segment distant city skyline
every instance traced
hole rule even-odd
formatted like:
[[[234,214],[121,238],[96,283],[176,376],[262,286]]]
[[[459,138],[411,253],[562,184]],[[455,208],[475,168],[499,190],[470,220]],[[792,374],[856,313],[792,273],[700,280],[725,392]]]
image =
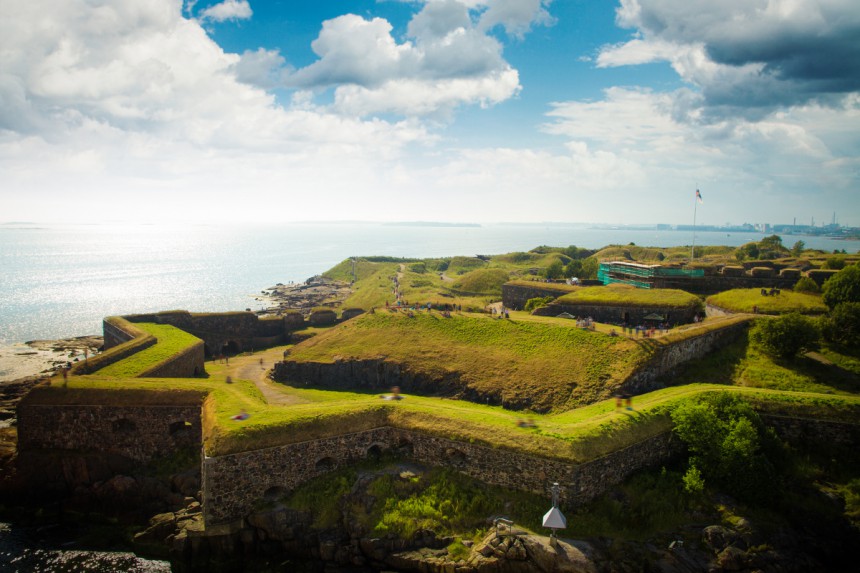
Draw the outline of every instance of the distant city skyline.
[[[236,0],[67,0],[0,0],[0,221],[75,222],[126,221],[207,223],[350,220],[542,223],[548,219],[593,224],[691,224],[695,205],[697,225],[830,223],[835,211],[840,226],[860,227],[860,11],[855,0],[327,0],[316,2]]]

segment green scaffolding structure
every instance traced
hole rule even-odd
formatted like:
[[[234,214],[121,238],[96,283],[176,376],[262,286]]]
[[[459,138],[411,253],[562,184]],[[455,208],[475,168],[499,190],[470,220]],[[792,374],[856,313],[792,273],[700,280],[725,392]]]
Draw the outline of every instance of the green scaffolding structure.
[[[692,269],[670,268],[657,265],[644,265],[636,263],[614,261],[610,262],[600,263],[598,271],[598,279],[605,285],[616,283],[630,284],[639,288],[649,289],[654,287],[654,282],[661,278],[695,278],[704,277],[704,269]]]

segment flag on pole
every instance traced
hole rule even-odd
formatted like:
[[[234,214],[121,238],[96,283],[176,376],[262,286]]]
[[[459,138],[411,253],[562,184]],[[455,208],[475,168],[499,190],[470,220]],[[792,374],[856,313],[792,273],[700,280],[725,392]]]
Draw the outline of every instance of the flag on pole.
[[[700,192],[699,189],[696,189],[696,199],[701,205],[703,202],[703,200]]]

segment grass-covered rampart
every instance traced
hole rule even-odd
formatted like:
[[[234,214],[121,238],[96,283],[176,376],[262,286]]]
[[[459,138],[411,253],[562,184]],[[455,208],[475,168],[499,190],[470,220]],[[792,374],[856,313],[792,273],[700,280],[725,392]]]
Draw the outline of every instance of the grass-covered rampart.
[[[149,371],[153,371],[179,354],[200,343],[200,339],[173,326],[148,323],[136,323],[134,326],[148,336],[154,337],[158,343],[139,351],[124,359],[102,368],[97,372],[102,376],[108,376],[122,378],[132,378],[144,375]]]
[[[648,349],[625,337],[613,337],[576,328],[572,321],[546,320],[493,319],[489,316],[456,314],[446,317],[437,312],[396,313],[376,312],[345,323],[296,347],[291,354],[290,361],[331,363],[337,360],[383,360],[401,364],[411,372],[432,379],[459,379],[459,391],[440,390],[448,395],[459,396],[473,393],[497,397],[500,401],[539,411],[567,409],[606,397],[639,366],[648,359]]]
[[[639,289],[628,285],[614,284],[609,286],[599,287],[581,287],[558,298],[555,302],[560,305],[593,305],[650,308],[696,308],[701,306],[701,300],[696,296],[684,291],[676,289]]]
[[[800,293],[787,290],[783,290],[778,294],[764,296],[761,289],[735,289],[709,296],[706,300],[707,304],[734,312],[770,314],[784,314],[794,312],[798,312],[802,314],[822,314],[827,312],[827,307],[822,301],[821,296],[816,294]]]

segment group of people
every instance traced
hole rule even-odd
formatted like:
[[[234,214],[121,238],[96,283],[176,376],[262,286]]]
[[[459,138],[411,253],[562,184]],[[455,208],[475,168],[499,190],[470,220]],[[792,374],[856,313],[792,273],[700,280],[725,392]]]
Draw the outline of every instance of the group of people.
[[[660,333],[667,334],[669,330],[669,325],[665,323],[661,323],[656,325],[639,325],[633,326],[623,325],[622,328],[625,334],[629,334],[631,336],[636,336],[650,338],[655,336]]]
[[[496,316],[497,314],[499,318],[509,319],[510,318],[508,309],[501,305],[498,309],[494,306],[490,306],[491,315]]]

